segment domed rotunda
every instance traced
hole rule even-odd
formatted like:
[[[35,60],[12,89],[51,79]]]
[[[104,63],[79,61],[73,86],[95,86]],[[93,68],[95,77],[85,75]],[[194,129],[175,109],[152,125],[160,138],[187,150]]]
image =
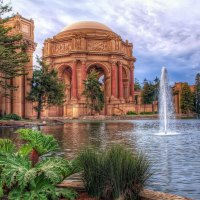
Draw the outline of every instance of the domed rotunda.
[[[60,107],[57,106],[51,107],[43,113],[43,116],[48,117],[76,117],[88,115],[91,115],[91,109],[88,108],[86,99],[82,94],[84,90],[83,81],[87,79],[87,74],[93,69],[99,72],[99,77],[103,84],[103,88],[105,100],[104,108],[100,114],[105,115],[119,115],[124,114],[128,111],[135,111],[134,102],[134,63],[136,60],[132,53],[133,45],[127,41],[123,41],[120,36],[111,29],[102,23],[91,21],[82,21],[71,24],[65,27],[56,35],[52,38],[45,40],[44,44],[43,53],[44,58],[51,66],[51,67],[56,69],[60,78],[67,84],[66,93],[66,101],[64,105]]]

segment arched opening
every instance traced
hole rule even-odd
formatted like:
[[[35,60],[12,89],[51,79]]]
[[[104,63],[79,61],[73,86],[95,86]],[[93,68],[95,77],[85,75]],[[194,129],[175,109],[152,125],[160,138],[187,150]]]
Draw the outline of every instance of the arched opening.
[[[87,70],[87,75],[93,70],[94,70],[99,73],[99,75],[98,80],[101,85],[101,88],[104,93],[104,107],[102,111],[101,110],[100,114],[106,114],[106,96],[108,96],[107,81],[107,72],[104,66],[100,64],[93,64],[89,66]]]
[[[48,112],[48,116],[51,117],[56,117],[56,116],[60,117],[67,116],[67,105],[71,99],[72,95],[72,70],[70,66],[62,66],[58,68],[58,76],[61,81],[66,85],[65,94],[66,98],[64,99],[66,100],[63,106],[53,106],[49,108]]]

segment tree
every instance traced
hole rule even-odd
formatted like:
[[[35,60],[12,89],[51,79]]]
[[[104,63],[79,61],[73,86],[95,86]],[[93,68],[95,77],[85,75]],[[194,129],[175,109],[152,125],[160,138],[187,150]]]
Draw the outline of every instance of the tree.
[[[159,93],[160,81],[158,77],[157,76],[154,80],[154,100],[158,101]]]
[[[6,23],[8,19],[4,19],[3,20],[2,15],[10,11],[11,11],[11,7],[7,4],[4,4],[3,1],[0,1],[0,94],[4,95],[5,96],[9,96],[9,92],[8,91],[17,89],[17,86],[13,86],[11,83],[11,80],[16,77],[23,75],[25,75],[25,70],[24,66],[29,60],[28,56],[25,51],[26,47],[22,39],[22,35],[20,34],[12,35],[14,34],[9,34],[12,28],[9,27],[9,28],[5,26],[5,22]]]
[[[20,200],[51,199],[59,199],[64,197],[70,200],[75,199],[77,195],[73,190],[57,188],[56,185],[62,181],[68,176],[78,171],[79,169],[73,163],[62,158],[58,156],[52,156],[54,151],[58,150],[58,142],[50,135],[45,135],[39,131],[28,129],[21,129],[17,131],[20,135],[20,137],[23,141],[23,145],[17,148],[14,143],[10,140],[6,139],[0,139],[0,199],[6,194],[10,200]],[[37,162],[33,162],[31,154],[32,150],[38,151],[40,160],[39,158]]]
[[[143,104],[151,104],[154,100],[154,95],[155,91],[154,90],[154,86],[152,82],[148,81],[145,79],[143,84],[142,99]]]
[[[99,112],[103,109],[104,105],[104,94],[101,87],[101,83],[98,80],[99,73],[93,70],[92,70],[90,74],[88,75],[86,80],[84,82],[85,90],[83,91],[83,95],[85,95],[87,99],[88,104],[91,109],[91,113],[93,111]]]
[[[196,98],[195,96],[196,102],[195,101],[196,106],[196,109],[195,110],[197,114],[200,114],[200,73],[197,73],[195,83],[195,94]]]
[[[181,108],[181,112],[185,114],[191,113],[194,109],[194,95],[191,91],[189,85],[186,83],[185,82],[182,86],[181,92],[180,103]]]
[[[137,91],[142,89],[141,84],[140,84],[138,79],[136,77],[135,79],[134,86],[134,90]]]
[[[34,69],[33,76],[33,77],[31,81],[31,90],[27,97],[27,100],[34,102],[36,102],[36,106],[34,108],[37,112],[37,118],[40,119],[41,117],[41,111],[42,111],[44,107],[48,107],[52,105],[61,105],[64,103],[65,99],[65,89],[66,87],[64,83],[58,78],[57,73],[54,69],[50,69],[49,65],[46,64],[44,60],[42,60],[37,57],[37,61],[39,65],[35,71]]]

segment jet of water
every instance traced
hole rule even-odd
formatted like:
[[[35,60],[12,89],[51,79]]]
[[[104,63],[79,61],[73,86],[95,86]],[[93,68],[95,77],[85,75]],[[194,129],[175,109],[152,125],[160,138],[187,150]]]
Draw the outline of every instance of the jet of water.
[[[170,131],[171,125],[171,119],[174,119],[174,108],[172,98],[172,90],[170,86],[169,85],[168,80],[167,69],[164,67],[162,67],[160,83],[159,96],[159,108],[160,126],[160,131],[165,133],[166,134]]]

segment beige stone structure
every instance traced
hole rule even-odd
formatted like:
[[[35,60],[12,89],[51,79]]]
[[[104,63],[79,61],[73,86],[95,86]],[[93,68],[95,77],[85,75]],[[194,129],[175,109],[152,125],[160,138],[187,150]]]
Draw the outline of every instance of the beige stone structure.
[[[127,41],[123,41],[119,35],[114,32],[108,27],[103,24],[96,22],[91,21],[87,22],[80,22],[72,24],[66,27],[59,33],[52,38],[45,40],[43,51],[43,55],[46,60],[51,66],[53,68],[57,70],[60,78],[67,84],[66,95],[66,103],[61,107],[51,107],[43,113],[43,116],[48,117],[76,117],[90,114],[90,109],[87,108],[86,100],[82,94],[84,90],[83,82],[86,78],[88,73],[93,69],[94,69],[100,73],[100,79],[103,83],[105,102],[104,110],[100,113],[106,115],[115,115],[124,114],[130,110],[134,110],[134,63],[136,59],[133,56],[133,45]]]
[[[177,82],[179,83],[175,83],[175,85],[173,87],[173,94],[174,92],[173,97],[174,104],[175,110],[175,112],[178,114],[182,114],[181,109],[180,101],[181,99],[181,95],[183,83],[184,84],[187,82]],[[191,92],[195,92],[195,85],[189,85]]]
[[[15,113],[16,114],[22,117],[29,118],[34,116],[34,112],[33,108],[32,103],[28,102],[25,97],[30,90],[30,85],[29,80],[32,76],[33,70],[33,53],[35,49],[36,45],[34,42],[34,21],[31,19],[29,20],[22,17],[22,16],[18,14],[11,18],[10,18],[8,22],[6,22],[6,26],[9,27],[13,27],[9,34],[22,34],[23,36],[23,41],[26,43],[27,47],[26,51],[29,56],[29,62],[25,65],[25,69],[27,73],[27,75],[22,76],[14,78],[12,81],[13,85],[18,87],[18,89],[11,94],[12,98],[6,98],[2,96],[0,96],[0,113],[5,114]]]

